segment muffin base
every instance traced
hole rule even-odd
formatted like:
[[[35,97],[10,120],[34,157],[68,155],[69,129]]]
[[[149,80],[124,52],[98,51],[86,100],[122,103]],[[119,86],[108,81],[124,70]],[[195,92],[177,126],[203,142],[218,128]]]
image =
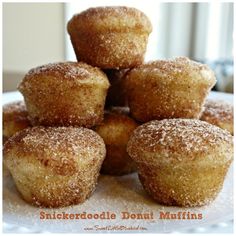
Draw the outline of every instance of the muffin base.
[[[17,165],[14,165],[15,171],[10,170],[18,190],[25,201],[35,206],[42,207],[54,208],[63,207],[71,205],[83,203],[90,196],[94,190],[96,185],[101,163],[99,167],[92,164],[88,166],[82,168],[88,171],[79,171],[75,175],[69,176],[57,175],[53,173],[49,170],[47,170],[39,165],[33,164],[26,161],[22,159]],[[38,165],[37,171],[35,169]]]
[[[191,167],[191,164],[184,166],[169,165],[164,167],[165,166],[149,166],[143,163],[138,165],[139,178],[144,188],[152,198],[161,204],[172,206],[189,207],[194,207],[206,205],[210,203],[215,199],[222,188],[225,176],[229,167],[230,163],[220,166],[205,166],[197,167],[194,163]]]
[[[148,38],[148,34],[138,34],[135,32],[124,33],[120,32],[102,33],[98,34],[94,33],[76,32],[76,37],[71,35],[71,41],[78,61],[84,61],[91,65],[99,67],[103,69],[108,69],[131,68],[139,65],[143,63]]]
[[[50,87],[50,78],[45,76],[41,81],[44,86],[39,85],[35,85],[33,92],[25,92],[24,96],[26,105],[29,113],[29,118],[31,122],[34,126],[38,125],[49,126],[81,126],[89,128],[101,123],[103,119],[105,100],[107,89],[93,84],[89,85],[81,85],[74,88],[70,88],[65,89],[65,85],[59,82],[53,86],[57,87],[57,91],[46,91],[45,86]],[[53,77],[52,83],[55,79]]]

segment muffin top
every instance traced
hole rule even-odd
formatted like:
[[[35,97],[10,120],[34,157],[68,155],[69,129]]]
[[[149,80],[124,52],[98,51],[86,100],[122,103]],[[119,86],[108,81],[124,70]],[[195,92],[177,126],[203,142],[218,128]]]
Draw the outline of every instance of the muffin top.
[[[194,119],[166,119],[159,121],[152,121],[142,125],[136,129],[129,140],[127,149],[130,156],[135,160],[139,162],[145,162],[166,163],[174,161],[185,163],[189,161],[197,161],[203,163],[216,163],[229,161],[229,160],[233,155],[233,138],[230,133],[206,122]]]
[[[108,88],[109,86],[109,82],[105,73],[100,70],[99,68],[91,66],[83,62],[61,62],[57,63],[51,63],[34,68],[29,71],[25,76],[18,88],[21,91],[27,84],[29,82],[33,79],[37,80],[41,77],[49,76],[50,77],[56,77],[58,82],[59,79],[63,81],[73,81],[79,83],[79,84],[84,83],[91,83],[101,84]]]
[[[105,146],[101,137],[95,132],[87,128],[61,127],[49,127],[47,128],[39,126],[22,130],[8,140],[4,146],[4,159],[12,158],[14,159],[18,158],[19,160],[23,158],[28,159],[29,162],[34,163],[35,159],[40,161],[45,168],[51,168],[56,174],[63,175],[73,175],[77,170],[78,166],[84,166],[92,163],[97,159],[105,157]]]
[[[233,106],[229,103],[224,101],[218,100],[207,99],[204,105],[204,110],[202,114],[201,119],[211,123],[215,123],[216,124],[219,122],[225,122],[223,121],[229,122],[233,121]]]
[[[17,102],[12,102],[4,105],[3,108],[3,123],[9,121],[21,121],[28,120],[28,113],[24,102],[22,101],[15,101]]]
[[[68,22],[67,29],[69,33],[74,30],[78,30],[78,32],[94,32],[105,32],[109,31],[116,32],[127,32],[134,31],[141,32],[149,34],[152,30],[152,26],[150,21],[144,13],[137,9],[123,6],[111,6],[109,7],[102,7],[90,8],[84,11],[79,14],[73,16],[71,20]]]
[[[197,83],[202,82],[210,85],[208,86],[213,86],[216,81],[214,73],[207,65],[203,64],[193,61],[186,57],[178,57],[171,60],[158,60],[149,62],[132,69],[127,74],[127,78],[134,79],[142,79],[143,77],[154,78],[158,77],[163,78],[163,82],[172,83],[176,82],[181,83],[191,83]]]

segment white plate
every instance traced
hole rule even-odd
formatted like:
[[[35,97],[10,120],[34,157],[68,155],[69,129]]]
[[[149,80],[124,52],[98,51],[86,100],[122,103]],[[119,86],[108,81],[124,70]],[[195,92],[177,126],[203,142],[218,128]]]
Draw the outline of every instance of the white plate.
[[[208,206],[197,208],[188,208],[168,207],[160,205],[153,201],[144,191],[138,179],[136,174],[127,175],[122,177],[100,176],[97,187],[93,195],[84,204],[58,209],[40,209],[32,206],[24,202],[20,197],[15,187],[12,179],[10,175],[5,175],[3,183],[3,210],[4,232],[52,232],[85,233],[111,233],[115,232],[124,233],[155,233],[178,232],[232,232],[233,206],[233,166],[231,166],[224,183],[223,188],[216,200]],[[109,211],[116,214],[116,220],[57,220],[40,220],[40,214],[43,211],[51,214],[64,212],[69,214],[72,213],[76,214],[85,212],[90,213],[100,213]],[[201,220],[163,220],[159,219],[160,211],[175,213],[184,211],[197,214],[201,213],[203,217]],[[154,220],[121,220],[121,212],[140,213],[148,213],[153,212],[154,216]],[[21,99],[20,94],[15,92],[2,95],[4,103]],[[209,95],[214,98],[233,101],[233,96],[226,94],[213,92]],[[131,227],[139,227],[139,230],[127,230]],[[105,227],[111,228],[109,230],[101,230]],[[114,228],[120,227],[119,231]],[[85,230],[85,228],[90,228],[90,230]]]

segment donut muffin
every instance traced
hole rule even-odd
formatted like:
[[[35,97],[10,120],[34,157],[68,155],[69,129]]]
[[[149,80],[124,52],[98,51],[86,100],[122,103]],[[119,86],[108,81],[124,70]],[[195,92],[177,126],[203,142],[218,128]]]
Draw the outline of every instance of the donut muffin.
[[[128,143],[127,148],[129,154],[136,163],[138,168],[139,178],[144,188],[154,200],[161,204],[188,207],[206,205],[215,199],[222,187],[228,169],[233,159],[233,139],[230,133],[206,122],[195,119],[165,119],[160,121],[152,121],[142,125],[135,130]]]
[[[91,127],[101,122],[103,119],[104,108],[107,91],[109,86],[109,82],[105,74],[99,69],[86,64],[82,62],[78,63],[74,62],[66,62],[62,63],[56,63],[44,65],[33,69],[28,72],[19,86],[19,91],[23,94],[29,115],[29,117],[33,125],[56,126],[78,126]]]
[[[84,61],[94,66],[97,66],[104,69],[109,69],[130,68],[138,65],[143,62],[149,34],[151,33],[152,29],[151,23],[144,13],[134,8],[130,8],[121,6],[115,7],[102,7],[90,8],[76,15],[68,22],[67,29],[78,61]]]
[[[103,139],[106,145],[106,157],[102,165],[101,173],[105,174],[114,175],[121,175],[128,174],[135,171],[136,167],[134,162],[129,156],[126,150],[127,143],[132,132],[139,125],[135,121],[128,116],[126,108],[118,107],[110,111],[105,112],[104,120],[101,125],[96,127],[96,131]]]
[[[17,132],[21,130],[31,126],[30,122],[28,118],[28,113],[26,109],[26,107],[23,101],[15,101],[17,102],[12,102],[4,105],[3,108],[3,138],[4,142],[10,137],[16,133]]]
[[[131,114],[135,119],[141,122],[147,122],[155,119],[159,120],[167,118],[199,118],[202,111],[204,101],[210,90],[214,85],[216,81],[213,71],[207,66],[190,60],[184,57],[180,57],[173,60],[160,60],[151,62],[140,66],[129,71],[126,76],[126,91],[128,99],[128,104],[130,108]]]
[[[10,138],[4,145],[4,162],[10,171],[12,175],[16,185],[24,200],[36,206],[51,207],[61,207],[84,202],[91,194],[95,188],[101,165],[105,155],[105,145],[101,137],[93,131],[85,128],[61,127],[49,127],[47,128],[39,126],[22,130]]]
[[[123,70],[107,70],[103,72],[105,72],[107,76],[111,86],[109,87],[108,92],[106,99],[106,107],[111,106],[118,106],[120,107],[127,106],[127,98],[125,88],[125,80],[124,78],[125,74],[130,70],[126,69],[121,69]]]
[[[202,114],[200,119],[207,122],[217,126],[223,129],[228,130],[233,136],[234,131],[233,122],[233,106],[229,103],[224,101],[218,100],[214,101],[216,100],[207,99],[204,105],[204,110]]]

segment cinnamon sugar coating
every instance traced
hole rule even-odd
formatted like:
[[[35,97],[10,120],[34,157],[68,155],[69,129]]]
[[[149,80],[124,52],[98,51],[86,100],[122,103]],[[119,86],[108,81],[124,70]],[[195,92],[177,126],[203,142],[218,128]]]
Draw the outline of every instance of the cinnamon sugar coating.
[[[31,126],[30,122],[28,118],[28,113],[26,109],[25,103],[22,101],[15,101],[17,102],[12,102],[4,105],[3,108],[3,136],[5,141],[17,132],[21,130]]]
[[[90,196],[95,187],[101,166],[103,160],[106,152],[104,143],[101,137],[91,130],[84,128],[62,127],[49,127],[47,128],[39,126],[22,130],[8,140],[4,146],[4,163],[10,171],[17,187],[23,198],[28,202],[38,206],[53,207],[61,207],[80,203]]]
[[[122,175],[131,173],[135,171],[136,167],[134,162],[129,156],[126,150],[127,143],[132,132],[138,125],[134,120],[127,115],[127,109],[122,107],[117,107],[114,109],[112,109],[105,112],[104,120],[101,125],[97,126],[95,130],[103,139],[106,145],[106,151],[107,149],[106,157],[104,161],[102,166],[101,173],[105,174],[114,175]]]
[[[217,126],[223,129],[228,130],[233,136],[234,132],[234,127],[233,122],[234,124],[233,115],[233,105],[229,103],[224,101],[218,100],[207,99],[204,105],[204,109],[200,119],[207,122]]]
[[[138,65],[142,63],[144,58],[148,37],[152,30],[152,27],[150,21],[144,13],[134,8],[120,6],[115,7],[104,7],[90,8],[72,17],[67,26],[67,30],[70,36],[73,47],[78,61],[82,60],[94,66],[97,66],[104,69],[109,69],[130,68]]]
[[[216,81],[213,71],[207,66],[190,60],[184,57],[180,57],[173,60],[160,60],[147,63],[140,66],[129,71],[126,76],[126,91],[128,98],[128,103],[131,111],[131,115],[137,120],[141,122],[145,122],[156,119],[160,120],[167,118],[199,118],[202,111],[204,101],[210,90],[214,85]]]
[[[226,173],[233,159],[233,138],[230,133],[206,122],[193,119],[167,119],[159,121],[152,121],[138,127],[132,134],[127,146],[127,150],[132,159],[136,162],[138,169],[139,176],[145,190],[158,202],[165,205],[188,206],[199,206],[208,204],[215,199],[222,187]]]
[[[101,122],[103,118],[105,99],[109,85],[109,82],[105,74],[98,68],[93,67],[82,62],[64,62],[60,63],[54,63],[41,66],[30,70],[25,76],[18,89],[23,94],[29,115],[29,117],[33,125],[58,126],[78,126],[91,127]]]

